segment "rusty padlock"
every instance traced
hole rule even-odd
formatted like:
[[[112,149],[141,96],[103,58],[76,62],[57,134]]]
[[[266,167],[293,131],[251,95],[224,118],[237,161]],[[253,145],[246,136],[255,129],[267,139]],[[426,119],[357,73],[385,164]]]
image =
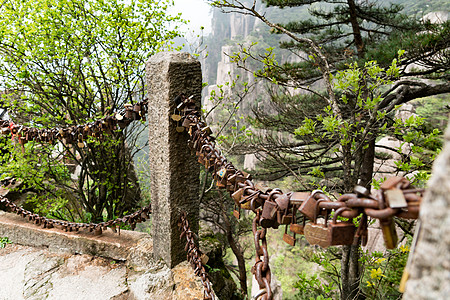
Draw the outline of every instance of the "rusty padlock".
[[[281,226],[281,224],[286,225],[292,223],[292,214],[290,210],[288,209],[289,207],[289,202],[290,204],[289,198],[286,194],[282,194],[274,201],[278,204],[277,217],[277,221]]]
[[[94,230],[94,235],[97,236],[102,234],[102,228],[100,226],[96,226]]]
[[[303,203],[306,200],[310,197],[311,193],[309,192],[291,192],[289,200],[290,200],[290,204],[300,207]]]
[[[233,214],[236,219],[240,219],[240,207],[238,207],[235,203],[234,207]]]
[[[290,231],[296,234],[300,234],[303,235],[304,233],[304,229],[306,221],[306,217],[303,216],[302,219],[303,219],[302,224],[297,224],[296,213],[298,210],[296,206],[294,206],[293,211],[294,211],[293,216],[292,222],[290,225]]]
[[[327,225],[328,211],[326,211],[325,218],[325,224],[317,224],[317,217],[320,213],[319,203],[326,200],[320,199],[316,201],[314,217],[312,223],[307,223],[304,228],[304,234],[307,241],[312,245],[318,245],[324,248],[330,246],[329,233],[329,229]]]
[[[231,196],[234,201],[235,201],[236,205],[239,205],[240,207],[240,203],[239,203],[241,199],[244,194],[244,188],[240,188],[234,192]]]
[[[320,199],[328,200],[326,196],[322,193],[324,192],[320,190],[314,190],[309,196],[301,205],[299,209],[299,210],[303,215],[307,216],[310,220],[314,220],[315,218],[316,211],[317,197]]]
[[[136,103],[133,108],[133,119],[136,120],[140,120],[141,118],[141,104],[137,103]]]
[[[135,119],[133,117],[133,105],[129,103],[125,104],[124,103],[125,111],[125,116],[127,119],[131,119],[131,120]]]
[[[274,202],[266,200],[264,203],[261,217],[260,221],[260,225],[264,228],[269,228],[274,226],[276,222],[275,220],[277,209],[277,204]]]
[[[361,238],[361,244],[362,246],[366,246],[367,245],[368,235],[368,219],[367,214],[363,213],[361,218],[359,222],[359,225],[356,231],[353,243],[353,245],[357,245],[358,243],[358,239]]]
[[[275,194],[282,194],[281,190],[276,188],[276,189],[271,190],[268,195],[267,200],[264,202],[263,207],[260,223],[262,227],[267,228],[278,228],[279,223],[277,221],[277,212],[279,209],[278,205],[273,199]]]
[[[351,245],[354,239],[356,228],[351,218],[349,221],[345,221],[337,222],[337,218],[343,211],[352,209],[345,207],[343,207],[336,210],[331,223],[328,224],[329,231],[328,232],[329,235],[328,240],[330,242],[330,246],[333,245]]]
[[[295,234],[294,232],[294,236],[290,236],[287,232],[287,230],[288,226],[286,224],[285,228],[285,232],[283,236],[283,241],[292,246],[295,246],[296,240]]]

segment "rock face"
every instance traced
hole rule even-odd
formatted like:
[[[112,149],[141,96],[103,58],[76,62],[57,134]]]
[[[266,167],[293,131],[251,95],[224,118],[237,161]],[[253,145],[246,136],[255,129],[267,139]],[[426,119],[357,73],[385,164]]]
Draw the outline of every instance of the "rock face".
[[[0,212],[0,237],[8,237],[13,243],[0,250],[0,300],[43,299],[91,300],[128,299],[138,300],[195,299],[203,299],[203,288],[200,278],[195,275],[191,267],[187,262],[183,262],[170,269],[160,260],[154,260],[153,241],[148,234],[123,230],[119,236],[106,229],[100,236],[95,236],[88,232],[64,232],[55,228],[45,229],[28,222],[16,215]]]
[[[202,299],[203,295],[201,282],[193,273],[190,265],[186,262],[181,263],[171,270],[161,263],[145,271],[138,272],[129,268],[122,262],[86,255],[55,254],[46,250],[11,244],[0,250],[0,277],[1,287],[0,300],[36,299],[79,300],[125,299],[148,300],[159,299],[163,300],[170,299]]]
[[[421,225],[415,250],[411,253],[412,257],[410,269],[410,277],[406,285],[406,290],[404,295],[404,299],[448,299],[450,292],[450,194],[450,126],[448,126],[445,136],[445,146],[436,160],[433,167],[432,176],[428,183],[428,190],[421,205],[420,217]]]

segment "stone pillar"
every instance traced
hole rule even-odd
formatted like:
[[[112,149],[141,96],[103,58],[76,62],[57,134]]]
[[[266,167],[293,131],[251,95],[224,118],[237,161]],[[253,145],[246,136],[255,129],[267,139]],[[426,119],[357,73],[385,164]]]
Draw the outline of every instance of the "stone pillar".
[[[148,102],[149,148],[150,169],[151,177],[152,231],[155,258],[162,258],[170,268],[187,258],[183,243],[179,240],[180,233],[177,225],[181,211],[187,212],[192,231],[198,233],[199,203],[199,164],[187,145],[188,136],[187,132],[180,133],[176,131],[176,123],[170,119],[170,115],[174,113],[175,105],[173,99],[182,92],[188,97],[194,94],[194,99],[201,100],[202,79],[200,62],[187,53],[163,52],[151,57],[146,65],[146,78]]]
[[[411,266],[409,266],[410,276],[406,284],[404,299],[448,299],[450,296],[450,123],[446,131],[444,148],[433,164],[432,176],[428,183],[428,188],[421,205],[420,217],[421,225],[415,250],[412,254]]]

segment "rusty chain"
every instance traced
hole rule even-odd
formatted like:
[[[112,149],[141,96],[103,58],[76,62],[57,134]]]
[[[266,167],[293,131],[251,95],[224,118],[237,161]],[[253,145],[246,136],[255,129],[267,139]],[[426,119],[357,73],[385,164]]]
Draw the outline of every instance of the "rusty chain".
[[[377,195],[370,194],[369,190],[361,186],[355,186],[354,193],[344,194],[334,202],[322,191],[284,193],[279,189],[266,189],[258,188],[253,182],[250,175],[235,168],[233,164],[227,160],[217,148],[211,129],[201,119],[201,114],[192,97],[186,98],[183,94],[174,99],[177,112],[170,116],[176,123],[176,132],[182,132],[187,131],[190,137],[188,144],[198,158],[198,162],[211,172],[218,188],[227,190],[235,202],[235,207],[239,209],[252,210],[255,214],[252,226],[255,244],[256,256],[256,262],[252,269],[258,283],[260,290],[253,298],[258,299],[270,300],[273,296],[270,286],[270,277],[269,259],[266,240],[266,228],[277,228],[281,225],[286,225],[283,240],[293,246],[295,245],[295,234],[304,234],[309,243],[322,246],[359,244],[360,239],[363,246],[367,242],[368,234],[368,217],[379,219],[387,249],[391,249],[396,247],[398,241],[393,220],[394,216],[407,219],[417,219],[424,190],[412,187],[407,179],[402,177],[392,177],[383,182]],[[303,224],[297,224],[297,211],[304,215]],[[360,225],[356,228],[351,219],[360,217]],[[328,223],[328,217],[333,210],[334,216],[332,221]],[[337,216],[348,218],[350,221],[338,221]],[[240,214],[235,208],[234,215],[239,218]],[[293,237],[287,233],[288,225]],[[306,217],[312,222],[306,223]],[[319,217],[325,220],[319,222]],[[259,225],[263,228],[258,230]]]
[[[195,274],[201,279],[202,284],[204,288],[204,300],[215,300],[215,298],[208,275],[206,271],[202,262],[202,254],[195,242],[194,234],[191,230],[188,222],[186,213],[182,212],[180,216],[180,221],[178,225],[181,232],[180,239],[186,238],[186,243],[185,250],[187,254],[187,259],[190,263],[193,269]]]
[[[109,134],[118,129],[123,129],[129,125],[133,120],[145,120],[148,109],[146,100],[133,104],[125,104],[124,108],[116,113],[92,122],[81,125],[76,125],[63,128],[51,128],[53,129],[29,127],[17,124],[10,120],[0,120],[0,132],[6,135],[11,134],[13,139],[17,139],[18,143],[23,146],[27,142],[32,141],[48,143],[52,143],[59,141],[66,145],[76,145],[80,148],[85,148],[85,143],[89,137],[96,138],[102,140],[104,133]]]
[[[41,225],[45,228],[58,228],[67,232],[77,231],[86,229],[87,230],[94,233],[94,235],[100,235],[109,227],[114,232],[120,232],[120,224],[129,224],[134,231],[137,223],[144,222],[150,218],[149,215],[152,212],[150,204],[130,214],[126,215],[121,218],[118,218],[104,222],[98,223],[84,223],[64,221],[43,217],[25,209],[17,205],[7,198],[0,195],[0,203],[3,204],[13,212],[33,222],[37,225]],[[7,186],[13,182],[3,182],[3,184]]]
[[[263,296],[259,299],[263,300],[272,299],[272,292],[270,284],[271,282],[271,273],[269,263],[269,257],[267,247],[266,235],[267,229],[265,228],[258,229],[258,225],[260,221],[260,211],[258,210],[253,220],[252,225],[252,231],[254,239],[255,249],[256,254],[255,259],[255,264],[252,268],[251,271],[255,278],[258,284],[260,289],[257,293],[258,296]]]
[[[304,234],[309,243],[327,247],[333,245],[345,245],[358,243],[360,238],[363,245],[367,240],[367,217],[379,219],[382,229],[386,247],[391,249],[397,246],[397,239],[393,216],[409,219],[417,219],[424,190],[412,187],[407,179],[402,177],[392,177],[385,181],[375,197],[364,187],[356,186],[354,192],[340,196],[337,201],[333,201],[322,191],[284,193],[279,189],[268,189],[258,188],[252,180],[250,175],[238,169],[222,155],[221,151],[217,149],[211,129],[201,119],[201,114],[192,97],[188,98],[180,94],[175,100],[177,112],[170,116],[176,124],[176,132],[187,131],[190,137],[188,145],[195,152],[199,162],[212,174],[218,188],[226,189],[230,194],[238,209],[252,210],[255,214],[252,227],[254,236],[256,254],[256,264],[251,268],[260,288],[258,294],[253,298],[268,300],[273,298],[270,283],[271,276],[267,249],[266,234],[267,228],[277,228],[281,225],[286,225],[283,241],[295,246],[295,234]],[[90,137],[102,139],[104,132],[110,133],[119,128],[123,129],[134,120],[144,119],[147,111],[147,102],[143,101],[134,105],[128,104],[123,111],[88,124],[72,126],[62,129],[38,129],[15,124],[10,121],[0,121],[0,129],[3,134],[11,134],[22,145],[29,141],[54,143],[57,139],[67,145],[77,144],[82,149],[86,140]],[[95,224],[69,222],[44,218],[23,209],[4,197],[0,197],[0,202],[6,204],[12,211],[48,228],[58,226],[67,231],[87,228],[95,233],[101,234],[102,228],[110,227],[114,230],[117,225],[123,223],[135,224],[148,218],[151,208],[147,206],[134,213],[118,219]],[[197,275],[201,277],[205,292],[205,299],[212,299],[211,287],[200,258],[200,253],[195,244],[185,216],[182,215],[181,229],[187,240],[186,248],[189,260]],[[298,211],[311,221],[296,224]],[[361,216],[360,225],[356,228],[351,219]],[[328,217],[331,211],[335,211],[333,220],[328,223]],[[338,222],[337,215],[351,220]],[[293,237],[287,233],[288,225]],[[235,216],[239,217],[240,213],[235,212]],[[325,220],[319,222],[319,217]]]
[[[58,140],[67,145],[72,145],[76,144],[79,148],[84,148],[85,142],[90,137],[96,138],[102,140],[104,132],[109,134],[118,129],[123,129],[129,125],[133,120],[145,120],[147,112],[147,101],[146,100],[133,104],[125,104],[125,108],[112,115],[87,124],[71,126],[64,128],[55,128],[51,129],[30,127],[16,124],[10,120],[0,120],[0,130],[3,135],[11,134],[13,139],[17,139],[21,146],[30,141],[42,143],[53,143]],[[151,213],[151,204],[132,213],[116,219],[98,223],[83,223],[66,221],[47,218],[40,216],[17,205],[4,196],[0,196],[0,203],[4,204],[13,212],[45,228],[52,228],[56,227],[66,231],[78,231],[81,229],[86,229],[96,235],[100,235],[108,227],[114,232],[120,231],[120,224],[129,224],[133,231],[137,223],[146,221]],[[13,178],[0,183],[5,186],[10,185],[12,180],[17,180]]]

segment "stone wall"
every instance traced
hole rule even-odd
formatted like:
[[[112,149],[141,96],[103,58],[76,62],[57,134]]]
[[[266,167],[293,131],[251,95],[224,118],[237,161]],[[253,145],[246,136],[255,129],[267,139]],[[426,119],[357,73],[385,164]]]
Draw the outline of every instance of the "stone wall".
[[[108,230],[98,237],[88,232],[64,232],[58,229],[44,229],[13,214],[0,212],[0,237],[8,237],[13,243],[0,250],[0,300],[42,299],[69,300],[108,300],[113,299],[154,300],[203,299],[203,287],[200,280],[187,262],[183,262],[171,269],[164,262],[153,257],[153,239],[145,233],[122,230],[120,235]]]

